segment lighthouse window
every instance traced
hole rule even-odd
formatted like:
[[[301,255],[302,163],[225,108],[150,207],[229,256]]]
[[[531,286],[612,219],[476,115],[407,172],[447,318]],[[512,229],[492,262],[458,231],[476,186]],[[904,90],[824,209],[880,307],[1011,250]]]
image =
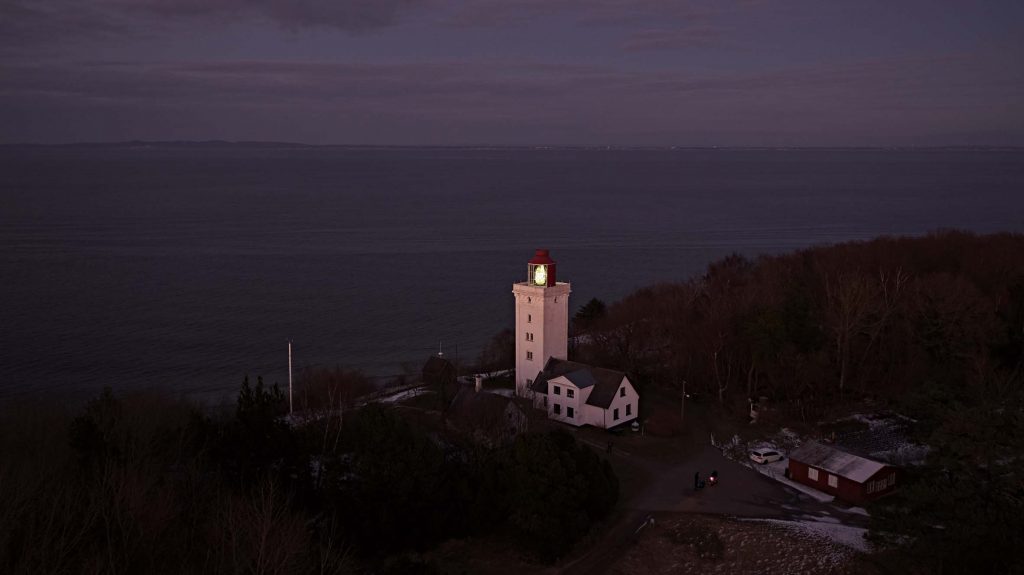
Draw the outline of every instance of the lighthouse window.
[[[532,314],[528,314],[528,318],[527,321],[528,323],[532,323]]]
[[[526,359],[529,360],[533,361],[533,355],[532,351],[527,351],[526,354]]]

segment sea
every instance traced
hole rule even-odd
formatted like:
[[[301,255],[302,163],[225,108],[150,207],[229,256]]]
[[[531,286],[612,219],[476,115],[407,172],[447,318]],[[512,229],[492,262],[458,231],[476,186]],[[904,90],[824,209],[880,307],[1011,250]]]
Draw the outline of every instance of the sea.
[[[0,146],[0,401],[48,396],[75,403],[96,395],[105,385],[121,392],[156,389],[209,402],[232,397],[246,375],[286,385],[290,341],[295,369],[325,367],[359,369],[383,382],[402,374],[414,374],[432,353],[471,362],[496,332],[513,325],[512,283],[526,280],[527,262],[537,248],[547,248],[558,263],[558,280],[572,282],[571,312],[595,296],[610,303],[644,286],[699,277],[711,262],[734,252],[749,257],[884,235],[916,236],[943,229],[1024,232],[1024,150],[962,149],[574,149],[369,148],[262,145],[132,145],[101,146]]]

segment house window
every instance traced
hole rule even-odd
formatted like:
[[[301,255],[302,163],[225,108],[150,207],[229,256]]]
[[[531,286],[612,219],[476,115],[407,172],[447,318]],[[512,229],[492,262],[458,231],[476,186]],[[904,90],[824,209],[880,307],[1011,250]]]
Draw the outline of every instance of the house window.
[[[543,398],[543,404],[546,409],[548,405],[548,399],[546,395]]]
[[[631,404],[627,404],[626,407],[626,415],[629,416],[631,415]]]
[[[623,387],[621,388],[620,389],[620,397],[625,397],[626,393],[626,391],[624,387]]]
[[[889,480],[884,479],[880,480],[876,480],[868,482],[867,489],[867,493],[872,493],[877,492],[883,490],[886,486]]]
[[[818,470],[813,468],[808,468],[808,478],[812,480],[817,481],[818,479]]]
[[[556,415],[560,415],[561,411],[561,406],[558,404],[553,404],[553,413]]]
[[[567,388],[566,391],[566,397],[569,398],[574,398],[574,390],[569,388]]]
[[[526,359],[529,360],[533,361],[533,355],[532,351],[527,351],[526,354]]]
[[[837,488],[837,476],[830,474],[828,474],[828,484],[830,487]]]
[[[561,388],[558,386],[553,386],[553,391],[554,395],[560,395],[561,393]]]
[[[613,410],[613,420],[618,420],[619,418],[619,411],[617,408]]]
[[[572,407],[567,407],[567,417],[571,419],[574,418],[574,408]]]

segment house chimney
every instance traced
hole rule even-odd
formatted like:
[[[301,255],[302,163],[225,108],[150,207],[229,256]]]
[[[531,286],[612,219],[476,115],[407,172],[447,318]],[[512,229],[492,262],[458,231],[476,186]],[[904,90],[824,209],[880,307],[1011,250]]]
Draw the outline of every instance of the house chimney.
[[[475,375],[475,391],[479,393],[482,389],[482,382],[483,380],[482,375]]]

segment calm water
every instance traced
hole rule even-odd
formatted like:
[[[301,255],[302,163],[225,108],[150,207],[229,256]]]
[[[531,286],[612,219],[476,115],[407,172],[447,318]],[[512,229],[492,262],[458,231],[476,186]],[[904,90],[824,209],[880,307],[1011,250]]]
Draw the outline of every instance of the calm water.
[[[286,383],[286,340],[293,339],[296,365],[347,365],[381,375],[399,373],[404,360],[418,364],[442,342],[447,353],[473,357],[492,334],[513,323],[511,284],[525,276],[525,264],[536,247],[548,247],[559,264],[559,279],[572,281],[574,308],[594,296],[613,301],[640,286],[699,274],[710,261],[732,252],[754,255],[884,234],[920,234],[939,228],[1024,231],[1024,152],[906,151],[617,151],[256,149],[86,148],[5,148],[0,157],[0,399],[58,391],[70,399],[92,394],[105,384],[118,389],[156,387],[209,397],[235,392],[245,372]]]

